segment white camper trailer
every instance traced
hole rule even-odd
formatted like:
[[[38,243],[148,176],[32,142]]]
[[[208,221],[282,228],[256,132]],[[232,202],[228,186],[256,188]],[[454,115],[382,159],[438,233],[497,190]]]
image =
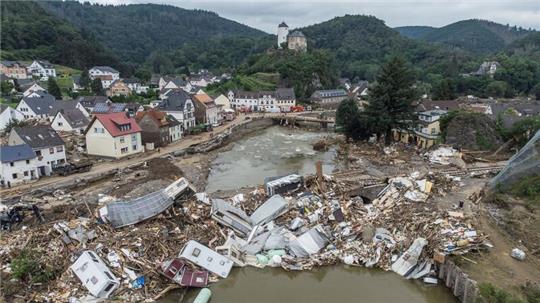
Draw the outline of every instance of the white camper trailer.
[[[191,240],[186,243],[186,244],[178,256],[179,258],[183,258],[223,278],[227,278],[228,275],[233,265],[233,261],[228,258],[201,244],[195,241]]]
[[[108,298],[113,291],[119,286],[119,281],[112,273],[101,259],[92,251],[87,250],[83,252],[73,265],[70,267],[83,284],[93,296],[100,298]]]

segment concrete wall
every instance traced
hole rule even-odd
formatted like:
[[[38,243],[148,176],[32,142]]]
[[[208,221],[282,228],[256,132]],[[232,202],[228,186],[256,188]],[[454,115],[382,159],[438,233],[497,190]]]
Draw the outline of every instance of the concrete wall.
[[[472,279],[460,268],[453,262],[447,259],[444,264],[441,264],[439,270],[439,278],[445,283],[446,287],[450,288],[455,297],[459,299],[460,302],[467,303],[474,303],[479,295],[479,290],[476,281]]]

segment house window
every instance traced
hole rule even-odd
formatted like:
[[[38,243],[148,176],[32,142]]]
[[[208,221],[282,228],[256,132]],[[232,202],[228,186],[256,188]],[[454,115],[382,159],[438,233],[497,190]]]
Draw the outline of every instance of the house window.
[[[138,149],[137,148],[138,146],[136,144],[132,146],[132,147],[134,151]]]
[[[24,176],[28,176],[28,171],[24,171]]]
[[[195,248],[192,253],[193,256],[198,257],[200,255],[201,251],[200,249],[196,248]]]
[[[49,152],[50,154],[54,154],[54,148],[49,148]]]
[[[137,141],[137,135],[135,134],[134,133],[131,137],[132,143],[138,142]]]
[[[62,164],[65,163],[65,159],[59,159],[57,162],[58,164]]]
[[[26,160],[26,164],[30,164],[30,160]]]
[[[63,126],[63,122],[59,122],[57,123],[59,127]]]
[[[15,179],[17,179],[17,173],[13,173],[15,174],[12,174],[12,178]]]
[[[14,167],[14,162],[10,162],[10,166],[13,167]]]
[[[122,148],[121,149],[121,153],[124,154],[128,152],[128,148],[126,147]]]
[[[121,138],[120,136],[120,143],[125,143],[125,139],[123,135]]]
[[[56,149],[57,152],[62,152],[63,150],[63,146],[58,146]]]
[[[36,155],[36,156],[41,157],[42,155],[41,150],[37,150],[39,151],[35,151]]]
[[[100,128],[96,127],[95,129],[94,127],[94,132],[97,133],[104,133],[104,128]]]

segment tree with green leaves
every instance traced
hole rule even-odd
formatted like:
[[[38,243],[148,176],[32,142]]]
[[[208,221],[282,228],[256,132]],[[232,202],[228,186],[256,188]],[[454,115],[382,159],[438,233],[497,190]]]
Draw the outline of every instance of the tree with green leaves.
[[[80,78],[80,84],[83,88],[87,88],[89,86],[90,82],[89,72],[88,69],[85,68],[82,72]]]
[[[507,93],[507,83],[503,81],[491,81],[486,87],[486,95],[490,97],[504,97]]]
[[[377,78],[375,84],[370,88],[368,100],[369,104],[366,108],[366,112],[372,132],[377,135],[378,139],[385,137],[385,144],[389,144],[391,139],[391,132],[393,128],[407,128],[412,125],[414,118],[414,109],[412,102],[417,99],[417,93],[414,84],[415,80],[412,75],[403,58],[395,56],[387,61],[382,67],[381,72]]]
[[[60,88],[57,83],[54,77],[49,77],[47,83],[47,89],[48,93],[55,97],[57,99],[62,99],[62,94]]]
[[[336,124],[338,127],[338,131],[343,133],[346,137],[355,140],[366,139],[370,137],[372,133],[370,128],[368,119],[366,115],[359,109],[356,100],[349,98],[344,100],[340,103],[338,108],[336,112]]]
[[[103,87],[100,79],[98,77],[91,82],[91,88],[92,92],[96,95],[101,96],[105,95]]]
[[[455,87],[451,79],[443,79],[436,83],[436,84],[433,88],[433,94],[432,98],[435,100],[451,100],[456,98],[455,89]]]
[[[0,84],[0,89],[2,96],[5,96],[10,95],[14,87],[12,83],[8,81],[2,81]]]

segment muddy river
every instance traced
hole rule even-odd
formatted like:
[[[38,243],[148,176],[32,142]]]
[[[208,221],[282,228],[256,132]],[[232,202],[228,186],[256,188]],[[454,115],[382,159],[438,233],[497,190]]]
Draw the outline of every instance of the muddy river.
[[[211,302],[227,303],[258,302],[262,303],[307,302],[353,302],[448,303],[458,302],[447,288],[441,286],[425,285],[421,282],[404,279],[393,272],[385,272],[380,270],[343,266],[329,266],[312,271],[288,272],[282,269],[270,268],[259,269],[250,267],[233,269],[228,278],[211,285],[212,295]],[[213,192],[220,189],[227,190],[262,184],[265,177],[282,175],[294,172],[302,174],[314,173],[316,161],[322,160],[324,173],[331,173],[335,165],[335,150],[320,152],[313,151],[312,144],[330,134],[287,129],[275,126],[255,133],[234,143],[230,149],[219,154],[212,164],[208,180],[207,192]],[[198,289],[191,289],[187,292],[177,291],[170,294],[161,302],[172,303],[184,302],[191,303],[198,293]]]

